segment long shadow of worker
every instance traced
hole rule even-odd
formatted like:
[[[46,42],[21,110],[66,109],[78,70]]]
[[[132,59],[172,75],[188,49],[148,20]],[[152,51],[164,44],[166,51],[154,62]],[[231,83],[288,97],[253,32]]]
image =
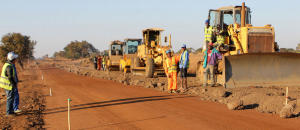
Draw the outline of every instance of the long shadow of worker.
[[[107,101],[97,102],[82,104],[76,105],[72,105],[71,107],[71,111],[78,110],[93,108],[96,108],[110,106],[119,105],[135,103],[146,102],[152,101],[167,100],[176,98],[180,98],[193,97],[191,96],[190,96],[170,97],[174,95],[164,95],[162,96],[157,96],[141,97],[131,98],[119,99]],[[42,114],[53,114],[57,113],[66,112],[67,111],[67,107],[58,107],[60,108],[47,109],[45,113]]]

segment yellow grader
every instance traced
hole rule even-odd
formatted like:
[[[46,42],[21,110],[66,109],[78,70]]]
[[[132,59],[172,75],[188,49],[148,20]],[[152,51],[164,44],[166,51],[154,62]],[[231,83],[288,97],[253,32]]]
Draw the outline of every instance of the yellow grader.
[[[225,32],[223,35],[225,38],[225,43],[217,47],[223,56],[222,60],[220,61],[216,68],[216,82],[227,88],[254,86],[300,86],[300,55],[295,53],[277,53],[278,47],[275,41],[275,37],[274,28],[270,25],[266,25],[262,27],[254,27],[251,23],[251,13],[250,8],[246,7],[244,2],[241,6],[223,7],[215,10],[211,9],[209,12],[208,20],[213,29],[214,33],[221,30]],[[203,59],[198,62],[196,75],[202,79],[203,77]]]
[[[110,71],[113,70],[118,70],[119,68],[120,63],[120,59],[122,59],[123,53],[123,44],[125,43],[117,40],[111,42],[109,47],[108,58],[106,62],[106,70]]]
[[[131,63],[133,62],[134,58],[138,57],[137,56],[137,53],[138,47],[141,43],[142,39],[138,39],[128,38],[129,39],[125,39],[123,47],[123,57],[120,61],[120,71],[124,71],[122,72],[127,73],[127,72],[132,70],[130,70],[131,68]]]
[[[166,54],[165,51],[169,49],[171,49],[171,37],[169,37],[169,43],[168,45],[164,46],[161,44],[161,33],[165,30],[158,28],[150,28],[142,31],[143,35],[143,43],[137,47],[137,57],[133,58],[133,62],[131,62],[131,69],[132,73],[136,74],[140,74],[140,72],[144,72],[145,77],[151,78],[155,75],[164,75],[164,62],[166,58]],[[165,39],[165,43],[166,41],[167,43],[168,39],[166,36]]]

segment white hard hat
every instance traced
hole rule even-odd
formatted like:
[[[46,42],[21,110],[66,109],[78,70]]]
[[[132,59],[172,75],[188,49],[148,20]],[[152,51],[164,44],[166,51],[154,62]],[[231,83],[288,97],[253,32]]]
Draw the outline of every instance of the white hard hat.
[[[7,55],[7,60],[11,61],[19,57],[18,56],[18,55],[13,52],[9,52]]]

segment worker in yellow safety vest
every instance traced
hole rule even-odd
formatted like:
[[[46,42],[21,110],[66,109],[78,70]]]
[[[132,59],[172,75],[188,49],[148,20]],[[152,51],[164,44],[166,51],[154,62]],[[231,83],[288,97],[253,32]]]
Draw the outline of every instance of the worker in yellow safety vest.
[[[223,45],[225,42],[225,37],[224,32],[221,28],[220,26],[217,27],[216,36],[217,34],[216,38],[217,40],[216,44],[217,50],[219,47],[219,46]]]
[[[203,47],[203,52],[207,49],[208,45],[208,44],[212,42],[212,38],[213,30],[212,26],[209,25],[209,20],[206,20],[205,23],[205,30],[204,28],[205,39]]]
[[[103,56],[102,61],[102,68],[104,72],[106,69],[106,56]]]
[[[177,67],[179,59],[178,57],[174,56],[172,56],[171,51],[172,50],[168,50],[166,51],[167,57],[165,64],[165,73],[168,79],[168,87],[169,93],[176,93],[177,89]]]
[[[13,116],[16,114],[14,113],[19,113],[22,111],[18,109],[19,103],[19,95],[17,85],[19,81],[15,65],[16,60],[18,56],[18,55],[13,52],[9,52],[7,55],[7,60],[2,69],[0,81],[0,87],[4,89],[5,89],[7,98],[6,111],[6,115],[9,116]]]

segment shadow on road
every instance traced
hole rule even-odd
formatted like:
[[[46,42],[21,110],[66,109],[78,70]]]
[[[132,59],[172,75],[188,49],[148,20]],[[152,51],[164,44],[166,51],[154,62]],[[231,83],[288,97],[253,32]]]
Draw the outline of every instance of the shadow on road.
[[[108,101],[96,102],[83,104],[75,105],[71,106],[71,111],[78,110],[94,108],[104,107],[109,106],[119,105],[135,103],[146,102],[152,101],[167,100],[177,98],[181,98],[192,97],[194,96],[182,96],[174,97],[174,95],[164,95],[162,96],[157,96],[141,97],[129,98],[113,100]],[[44,114],[53,114],[57,113],[66,112],[67,111],[67,107],[58,107],[60,108],[47,109]]]

